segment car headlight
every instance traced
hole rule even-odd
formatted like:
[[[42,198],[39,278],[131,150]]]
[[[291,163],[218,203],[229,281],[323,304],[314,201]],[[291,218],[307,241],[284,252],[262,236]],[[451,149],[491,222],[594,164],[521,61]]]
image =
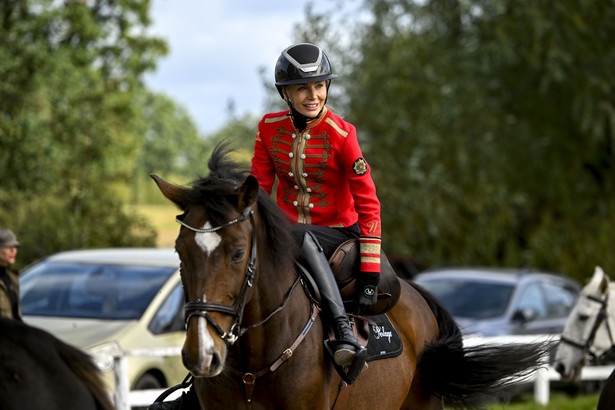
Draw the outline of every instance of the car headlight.
[[[114,366],[114,358],[122,354],[121,348],[117,342],[109,342],[104,344],[96,346],[87,350],[92,357],[96,366],[103,372],[113,370]]]

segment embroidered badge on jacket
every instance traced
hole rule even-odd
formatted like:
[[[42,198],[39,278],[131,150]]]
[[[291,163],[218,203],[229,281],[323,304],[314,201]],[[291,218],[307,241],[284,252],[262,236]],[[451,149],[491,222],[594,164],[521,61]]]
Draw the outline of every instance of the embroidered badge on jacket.
[[[362,158],[358,158],[354,163],[353,166],[353,170],[356,175],[362,175],[366,174],[367,170],[367,165],[366,161]]]

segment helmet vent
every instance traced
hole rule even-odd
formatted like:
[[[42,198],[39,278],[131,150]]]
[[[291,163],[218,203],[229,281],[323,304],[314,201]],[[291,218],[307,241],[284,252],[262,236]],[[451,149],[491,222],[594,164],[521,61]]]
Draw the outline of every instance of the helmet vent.
[[[313,72],[319,69],[322,58],[322,53],[320,49],[310,44],[299,44],[284,51],[285,57],[297,68],[304,72]]]
[[[330,80],[338,77],[332,71],[331,66],[326,55],[318,46],[307,43],[302,43],[288,47],[282,52],[276,64],[275,71],[275,83],[283,99],[284,95],[279,87],[288,85]]]

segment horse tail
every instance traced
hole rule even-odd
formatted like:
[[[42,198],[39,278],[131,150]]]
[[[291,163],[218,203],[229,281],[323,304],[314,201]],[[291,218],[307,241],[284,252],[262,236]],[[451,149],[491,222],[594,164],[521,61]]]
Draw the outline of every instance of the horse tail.
[[[553,347],[552,343],[515,344],[501,345],[481,345],[470,347],[464,347],[461,331],[451,315],[435,297],[418,285],[411,282],[412,286],[421,294],[433,312],[439,326],[440,338],[426,346],[418,357],[417,367],[421,373],[421,385],[425,392],[442,397],[447,407],[460,408],[479,408],[503,390],[514,383],[512,378],[528,378],[540,367],[545,365],[549,352]]]

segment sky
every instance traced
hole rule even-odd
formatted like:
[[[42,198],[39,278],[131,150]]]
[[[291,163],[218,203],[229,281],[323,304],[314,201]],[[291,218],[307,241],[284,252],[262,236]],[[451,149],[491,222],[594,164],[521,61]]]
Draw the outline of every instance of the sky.
[[[273,81],[273,72],[275,63],[282,50],[293,43],[293,25],[305,20],[305,7],[309,0],[153,0],[151,9],[152,25],[149,30],[150,34],[163,38],[169,45],[169,54],[159,60],[156,72],[147,74],[145,81],[150,90],[163,93],[187,109],[202,134],[210,134],[222,127],[228,116],[228,103],[233,101],[236,115],[253,114],[263,114],[265,94],[258,72],[259,66],[265,66]]]

